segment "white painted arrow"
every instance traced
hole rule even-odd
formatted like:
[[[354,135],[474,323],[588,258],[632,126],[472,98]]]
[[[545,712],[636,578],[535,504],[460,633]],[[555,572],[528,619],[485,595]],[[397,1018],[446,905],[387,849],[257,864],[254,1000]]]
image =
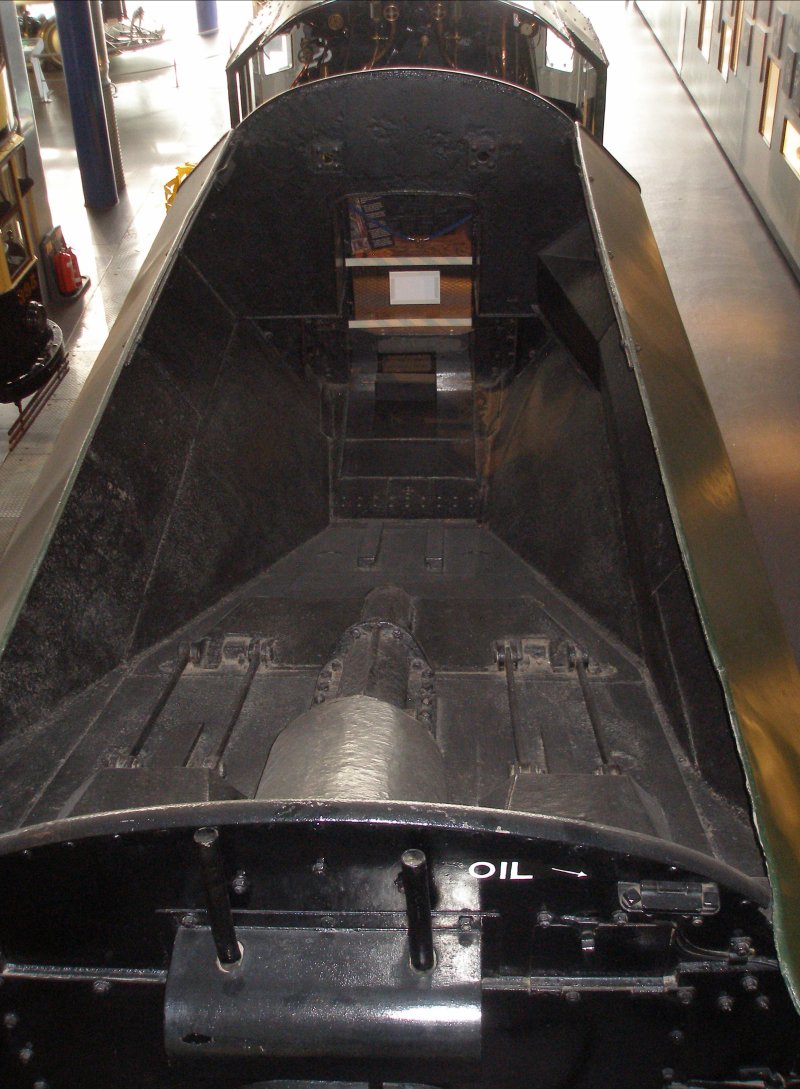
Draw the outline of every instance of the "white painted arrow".
[[[584,878],[589,876],[586,872],[582,871],[573,871],[552,867],[553,872],[556,872],[568,875],[575,876],[579,878]]]

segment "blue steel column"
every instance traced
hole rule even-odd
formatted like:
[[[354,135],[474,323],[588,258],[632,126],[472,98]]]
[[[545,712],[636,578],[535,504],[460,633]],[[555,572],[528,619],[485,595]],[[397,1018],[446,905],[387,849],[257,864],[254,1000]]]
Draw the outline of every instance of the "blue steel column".
[[[69,100],[75,141],[86,206],[96,209],[108,208],[118,202],[118,195],[95,46],[90,0],[54,0],[63,65]]]
[[[216,32],[218,29],[218,16],[216,0],[195,0],[198,26],[198,31],[201,35]]]

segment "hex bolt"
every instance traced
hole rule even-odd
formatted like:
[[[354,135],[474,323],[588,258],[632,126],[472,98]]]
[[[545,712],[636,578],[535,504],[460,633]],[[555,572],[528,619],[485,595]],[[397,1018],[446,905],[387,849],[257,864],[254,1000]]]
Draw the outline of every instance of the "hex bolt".
[[[741,983],[744,991],[748,993],[755,993],[759,988],[759,982],[756,976],[749,973],[742,977]]]
[[[231,880],[231,888],[234,894],[238,896],[242,896],[249,892],[251,887],[251,882],[245,871],[239,869]]]
[[[19,1051],[18,1056],[19,1060],[23,1065],[27,1065],[33,1057],[33,1047],[29,1042]]]
[[[737,938],[731,941],[732,949],[736,956],[741,957],[747,957],[751,954],[751,949],[749,941],[747,938]]]
[[[180,921],[180,925],[188,929],[192,929],[196,927],[201,923],[198,915],[191,913],[183,915]]]
[[[536,921],[539,926],[546,928],[552,924],[554,917],[550,912],[543,910],[538,913]]]
[[[324,858],[320,858],[316,860],[312,866],[312,872],[317,875],[319,875],[325,872],[326,864]]]
[[[95,994],[102,996],[108,994],[111,989],[111,982],[106,979],[95,979],[92,984],[92,989]]]
[[[762,994],[757,996],[755,1000],[755,1004],[758,1009],[764,1011],[769,1010],[770,1006],[770,1001],[768,996]]]
[[[581,1000],[581,996],[579,991],[575,990],[569,990],[565,992],[564,997],[568,1003],[573,1005],[579,1003]]]
[[[723,1012],[728,1013],[732,1011],[734,1004],[732,996],[726,993],[723,993],[718,996],[716,1003],[718,1009]]]
[[[49,1085],[44,1079],[39,1079],[33,1083],[32,1089],[49,1089]]]
[[[694,1002],[695,992],[693,987],[680,987],[677,992],[678,1002],[682,1005],[686,1006],[690,1005]]]
[[[703,920],[701,916],[694,916],[691,920],[692,926],[699,927],[703,925]]]
[[[4,1015],[3,1024],[8,1029],[14,1029],[19,1023],[19,1017],[17,1013],[13,1012],[9,1012]]]
[[[472,929],[474,925],[474,920],[472,916],[466,915],[461,915],[458,920],[459,928],[463,931],[468,931]]]
[[[611,917],[613,922],[617,925],[620,926],[627,924],[629,920],[629,915],[624,911],[618,910],[613,912]]]

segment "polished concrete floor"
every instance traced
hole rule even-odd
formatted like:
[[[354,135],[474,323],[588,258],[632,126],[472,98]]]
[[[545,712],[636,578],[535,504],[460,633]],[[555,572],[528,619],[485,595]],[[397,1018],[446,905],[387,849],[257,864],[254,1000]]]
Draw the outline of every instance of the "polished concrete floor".
[[[721,428],[774,591],[796,653],[800,656],[800,360],[796,345],[800,288],[653,36],[634,7],[617,0],[587,0],[583,4],[606,47],[610,62],[605,145],[638,180],[688,333]],[[224,66],[229,48],[246,22],[249,4],[238,0],[220,2],[221,30],[209,38],[199,38],[193,25],[194,4],[151,4],[147,13],[163,8],[171,20],[168,43],[125,59],[111,73],[117,85],[116,106],[127,184],[118,206],[103,214],[85,211],[62,82],[52,77],[53,101],[39,107],[37,116],[52,213],[93,282],[84,307],[62,308],[57,317],[70,340],[70,373],[21,445],[0,464],[0,550],[6,545],[30,489],[115,317],[164,215],[163,186],[185,160],[196,161],[228,126]],[[0,411],[0,428],[12,423],[15,409]]]

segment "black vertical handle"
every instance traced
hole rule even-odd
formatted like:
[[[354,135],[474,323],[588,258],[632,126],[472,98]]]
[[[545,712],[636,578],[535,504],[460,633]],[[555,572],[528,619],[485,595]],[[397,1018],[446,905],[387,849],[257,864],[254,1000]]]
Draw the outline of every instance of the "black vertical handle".
[[[427,861],[423,851],[416,849],[409,849],[401,855],[402,877],[406,900],[410,957],[414,969],[427,972],[433,968],[434,958],[430,895]]]
[[[210,925],[220,964],[229,966],[238,963],[241,958],[241,952],[236,937],[226,883],[223,863],[219,842],[219,834],[217,828],[201,828],[194,833],[194,840],[198,847],[207,900]]]

